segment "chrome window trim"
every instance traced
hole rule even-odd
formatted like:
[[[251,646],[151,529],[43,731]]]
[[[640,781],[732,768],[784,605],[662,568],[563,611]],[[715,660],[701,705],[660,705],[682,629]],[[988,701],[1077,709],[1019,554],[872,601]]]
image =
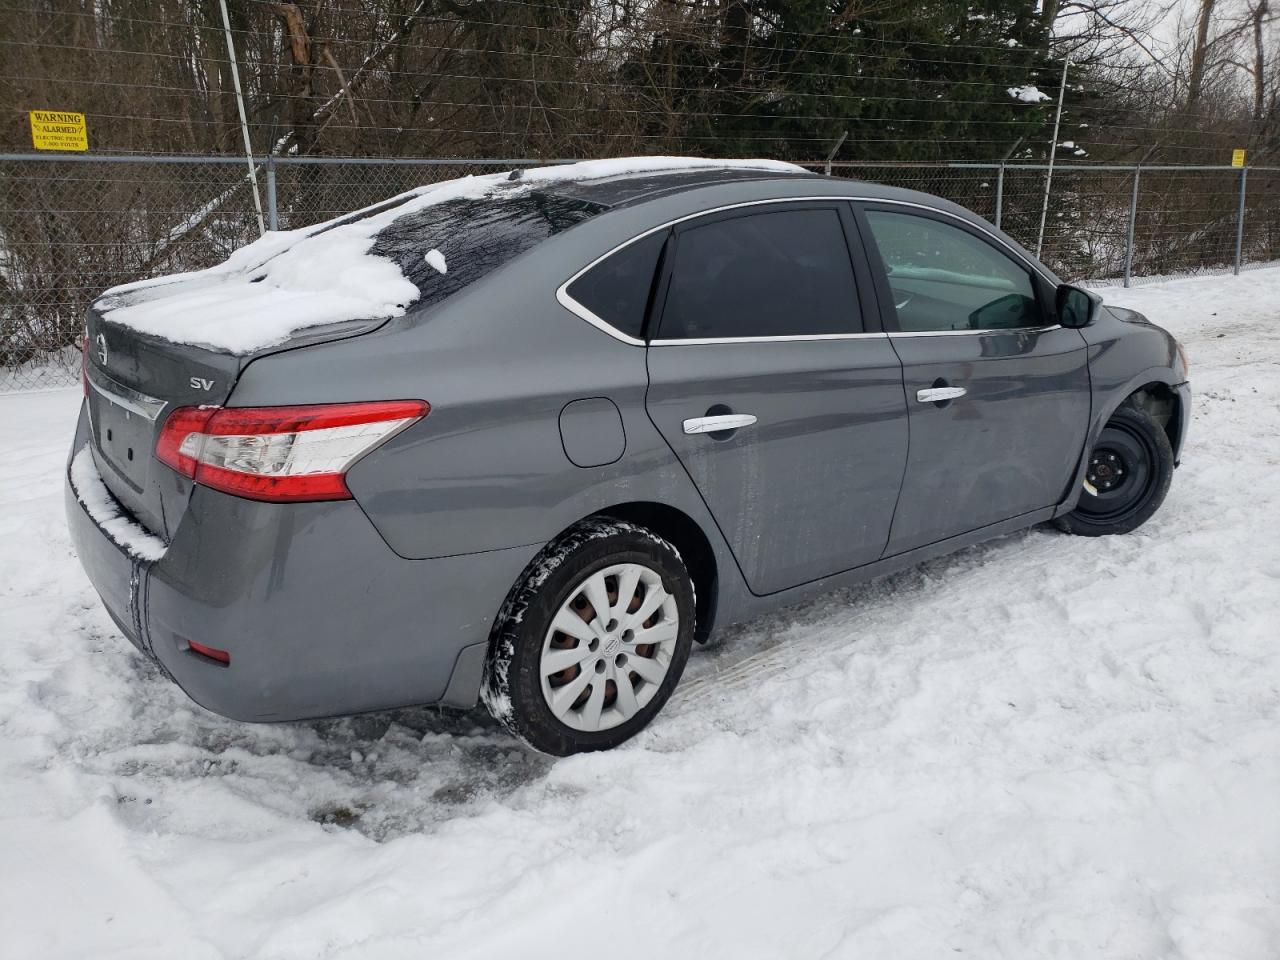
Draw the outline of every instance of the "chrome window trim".
[[[840,341],[849,340],[887,338],[888,334],[879,331],[844,334],[787,335],[712,338],[664,339],[649,340],[649,346],[671,346],[776,342]]]
[[[970,335],[1002,335],[1024,333],[1046,333],[1063,328],[1059,324],[1030,327],[995,328],[926,331],[894,331],[887,335],[892,338],[926,337]]]
[[[1044,326],[1011,328],[995,328],[925,331],[868,332],[848,334],[803,335],[680,339],[660,339],[649,341],[649,346],[659,347],[668,346],[778,342],[835,341],[886,338],[904,338],[946,336],[1001,335],[1030,333],[1046,333],[1063,328],[1058,324]]]
[[[694,219],[736,209],[769,204],[815,202],[836,202],[885,204],[908,207],[950,218],[979,231],[1000,245],[1016,260],[1022,263],[1049,283],[1054,282],[1047,269],[1027,257],[1001,237],[984,226],[959,215],[926,204],[910,201],[847,195],[822,195],[762,199],[723,205],[678,217],[651,228],[615,246],[577,271],[556,289],[556,299],[567,310],[621,342],[635,346],[645,346],[646,342],[621,331],[570,296],[566,289],[584,274],[615,253],[654,233]],[[818,335],[785,335],[770,337],[675,339],[650,340],[648,345],[659,346],[722,343],[787,342],[830,339],[835,340],[870,338],[884,336],[919,336],[996,333],[1009,333],[1009,329],[992,330],[938,331],[905,333],[901,331]],[[1033,328],[1020,328],[1025,331],[1049,331],[1059,325]]]
[[[154,398],[119,383],[89,364],[86,369],[86,378],[90,387],[111,403],[139,415],[152,422],[157,420],[166,403],[163,399]],[[104,381],[109,387],[102,384],[99,380]]]

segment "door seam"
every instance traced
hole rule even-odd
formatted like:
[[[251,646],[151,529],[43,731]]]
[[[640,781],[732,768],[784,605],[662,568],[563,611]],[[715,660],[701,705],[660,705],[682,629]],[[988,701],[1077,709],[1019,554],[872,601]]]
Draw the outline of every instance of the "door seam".
[[[907,437],[907,444],[896,496],[889,526],[879,559],[885,559],[889,546],[893,539],[893,530],[905,485],[905,481],[910,463],[912,436],[912,428],[909,401],[905,379],[905,365],[890,336],[889,342],[899,363],[900,382],[903,396],[903,417],[906,423]]]

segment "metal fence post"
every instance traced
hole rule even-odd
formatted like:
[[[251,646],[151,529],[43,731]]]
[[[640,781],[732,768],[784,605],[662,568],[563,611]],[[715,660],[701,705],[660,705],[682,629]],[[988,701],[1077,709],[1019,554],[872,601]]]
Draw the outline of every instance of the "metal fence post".
[[[1139,195],[1141,171],[1141,163],[1135,166],[1129,215],[1125,253],[1123,285],[1126,289],[1130,286],[1136,222]]]
[[[1044,194],[1040,217],[1040,221],[1035,252],[1037,258],[1042,257],[1042,252],[1054,170],[1054,165],[1058,147],[1058,138],[1063,107],[1069,58],[1064,59],[1057,105],[1049,154]]]
[[[832,162],[836,154],[847,138],[848,136],[848,131],[844,130],[841,135],[829,152],[825,160],[824,169],[825,176],[831,176],[832,172]]]
[[[1010,158],[1022,143],[1024,138],[1020,137],[1002,158],[998,167],[995,208],[994,224],[998,230],[1002,228],[1003,193],[1005,169]]]
[[[1243,230],[1246,204],[1247,180],[1248,167],[1242,167],[1240,174],[1240,187],[1237,217],[1234,268],[1234,274],[1239,275],[1241,267],[1242,253]]]
[[[1001,229],[1005,167],[1005,162],[1001,161],[998,168],[995,203],[994,224],[997,229]]]
[[[274,157],[268,153],[265,162],[265,176],[266,180],[268,228],[273,231],[277,231],[279,227],[277,199],[276,171]]]

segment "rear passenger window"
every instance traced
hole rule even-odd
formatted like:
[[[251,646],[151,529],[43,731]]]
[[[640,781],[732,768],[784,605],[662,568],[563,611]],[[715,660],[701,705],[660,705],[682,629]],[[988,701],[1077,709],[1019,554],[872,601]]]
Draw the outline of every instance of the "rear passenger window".
[[[568,286],[566,291],[571,298],[620,332],[637,339],[642,337],[646,311],[657,263],[667,236],[667,230],[659,230],[617,251],[597,264]]]
[[[807,208],[752,213],[688,228],[678,235],[670,285],[663,310],[660,337],[664,339],[809,336],[860,332],[862,328],[851,264],[840,217],[834,209]]]

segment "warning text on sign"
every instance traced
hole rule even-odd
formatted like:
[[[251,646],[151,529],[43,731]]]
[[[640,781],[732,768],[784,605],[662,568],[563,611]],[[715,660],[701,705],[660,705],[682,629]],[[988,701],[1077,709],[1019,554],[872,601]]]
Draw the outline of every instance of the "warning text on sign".
[[[45,150],[85,152],[88,148],[87,124],[84,113],[49,110],[33,110],[29,114],[33,145],[36,149]]]

